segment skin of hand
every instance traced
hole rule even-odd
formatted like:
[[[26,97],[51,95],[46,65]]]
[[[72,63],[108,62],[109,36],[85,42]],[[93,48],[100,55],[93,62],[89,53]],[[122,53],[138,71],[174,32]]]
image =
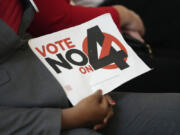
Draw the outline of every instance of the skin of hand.
[[[135,31],[123,31],[123,32],[136,39],[143,43],[145,42],[141,35],[137,32]]]
[[[82,127],[86,126],[95,125],[94,128],[96,130],[101,128],[104,127],[105,123],[107,123],[108,119],[113,116],[113,109],[111,104],[113,104],[114,106],[115,103],[110,97],[105,95],[104,97],[102,94],[102,90],[98,90],[98,91],[86,98],[82,100],[75,106],[71,108],[65,109],[62,110],[62,121],[61,119],[62,125],[62,129],[68,129]]]
[[[103,129],[101,128],[105,127],[108,121],[114,114],[113,109],[110,111],[109,112],[105,118],[104,119],[102,123],[98,124],[95,125],[93,129],[96,130]],[[116,103],[115,102],[109,95],[105,95],[106,98],[108,102],[111,107],[115,106]]]
[[[143,22],[139,16],[135,12],[131,10],[126,8],[126,7],[120,5],[117,5],[113,6],[117,11],[119,15],[120,19],[120,25],[122,29],[122,34],[123,32],[128,34],[134,38],[137,38],[135,39],[142,41],[140,42],[144,42],[144,41],[142,37],[144,36],[145,32],[145,28]]]

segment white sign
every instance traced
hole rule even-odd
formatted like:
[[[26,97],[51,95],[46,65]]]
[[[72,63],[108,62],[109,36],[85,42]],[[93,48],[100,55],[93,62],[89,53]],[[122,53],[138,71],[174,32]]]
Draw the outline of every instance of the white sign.
[[[131,48],[124,40],[118,29],[111,18],[110,14],[105,14],[80,25],[73,27],[57,32],[50,34],[37,38],[32,39],[28,42],[32,50],[36,55],[49,70],[61,85],[64,89],[67,96],[73,105],[77,104],[80,100],[88,96],[93,93],[98,89],[102,89],[104,94],[108,93],[124,83],[146,72],[150,71],[150,69],[136,54]]]

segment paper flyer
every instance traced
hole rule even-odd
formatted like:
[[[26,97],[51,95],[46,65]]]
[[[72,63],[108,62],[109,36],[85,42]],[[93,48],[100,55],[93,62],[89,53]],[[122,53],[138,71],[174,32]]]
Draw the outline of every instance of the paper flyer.
[[[96,90],[101,89],[103,90],[103,95],[113,90],[119,86],[134,78],[151,70],[136,54],[131,48],[125,41],[122,36],[112,19],[111,14],[104,14],[80,25],[63,30],[50,34],[29,40],[29,45],[32,50],[35,54],[40,60],[48,69],[57,80],[64,90],[68,98],[73,105],[76,105],[79,101],[95,92]]]

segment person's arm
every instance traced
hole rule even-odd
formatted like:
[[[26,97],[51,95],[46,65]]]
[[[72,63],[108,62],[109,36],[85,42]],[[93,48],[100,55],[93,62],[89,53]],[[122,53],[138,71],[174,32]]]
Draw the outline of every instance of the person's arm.
[[[39,13],[36,13],[33,21],[29,30],[30,33],[35,36],[39,36],[57,31],[77,25],[85,22],[98,16],[106,13],[110,13],[115,23],[119,29],[120,30],[137,39],[143,42],[142,35],[143,37],[145,29],[142,21],[138,15],[134,12],[130,10],[123,6],[118,5],[110,7],[91,7],[73,6],[69,4],[66,0],[54,0],[53,2],[49,0],[35,0],[36,3],[39,9]]]
[[[33,21],[29,30],[32,35],[38,36],[64,29],[70,27],[83,23],[89,20],[106,13],[110,13],[114,21],[120,30],[120,21],[118,13],[113,7],[100,7],[96,8],[90,7],[74,6],[70,5],[66,0],[56,0],[52,1],[48,0],[35,0],[35,2],[39,10],[39,13],[36,13]]]

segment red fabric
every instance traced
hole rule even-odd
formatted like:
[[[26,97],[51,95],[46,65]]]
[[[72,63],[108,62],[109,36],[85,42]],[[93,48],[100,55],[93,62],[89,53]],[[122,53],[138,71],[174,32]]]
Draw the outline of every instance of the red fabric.
[[[105,13],[111,13],[112,17],[119,29],[120,29],[120,20],[119,16],[117,12],[114,8],[110,7],[100,7],[96,8],[92,7],[72,6],[68,3],[71,1],[67,0],[34,0],[39,10],[39,13],[36,13],[35,16],[34,21],[33,21],[29,30],[33,35],[38,36],[64,29],[66,28],[80,24],[96,17]]]
[[[17,33],[18,31],[21,20],[22,15],[23,11],[22,5],[21,4],[19,0],[1,0],[0,3],[0,18],[6,23]]]

